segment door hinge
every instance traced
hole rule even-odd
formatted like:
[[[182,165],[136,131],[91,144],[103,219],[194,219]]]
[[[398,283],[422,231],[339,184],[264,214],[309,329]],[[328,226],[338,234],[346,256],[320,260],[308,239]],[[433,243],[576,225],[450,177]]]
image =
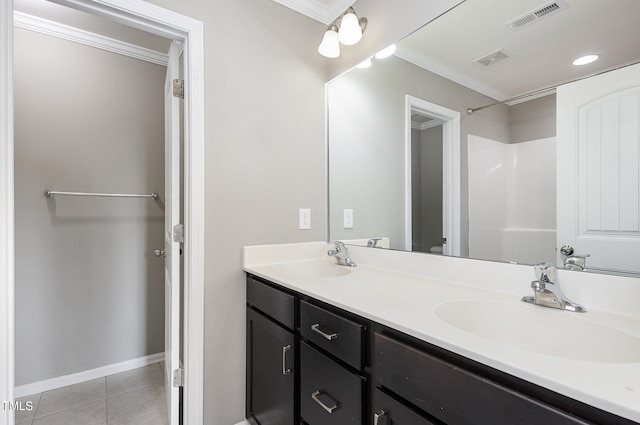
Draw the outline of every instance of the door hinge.
[[[184,368],[180,368],[173,371],[173,387],[183,387],[184,385]]]
[[[180,79],[174,79],[173,82],[173,96],[182,99],[184,99],[184,80]]]
[[[184,225],[182,224],[178,224],[174,226],[173,233],[173,241],[179,243],[184,243]]]

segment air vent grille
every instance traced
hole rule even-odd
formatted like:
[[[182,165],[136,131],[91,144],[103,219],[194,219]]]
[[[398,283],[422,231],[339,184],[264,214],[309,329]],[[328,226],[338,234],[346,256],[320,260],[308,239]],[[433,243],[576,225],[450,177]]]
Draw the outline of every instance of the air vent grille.
[[[509,54],[503,49],[499,49],[474,60],[473,62],[475,62],[485,67],[489,67],[505,61],[511,58],[510,54]]]
[[[515,18],[505,23],[512,29],[517,30],[533,23],[542,18],[565,9],[569,6],[563,0],[557,0],[543,5],[529,12]]]
[[[560,10],[560,6],[556,3],[555,2],[534,12],[537,18],[538,17],[539,18],[556,11]]]

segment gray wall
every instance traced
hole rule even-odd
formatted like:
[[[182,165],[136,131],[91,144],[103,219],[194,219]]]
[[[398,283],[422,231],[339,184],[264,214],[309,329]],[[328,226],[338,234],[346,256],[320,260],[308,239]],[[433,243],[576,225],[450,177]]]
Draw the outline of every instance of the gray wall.
[[[509,109],[511,128],[511,143],[516,143],[547,138],[552,137],[556,135],[556,97],[554,93],[546,96],[521,103],[513,105]]]
[[[324,85],[327,80],[328,61],[316,52],[326,26],[269,0],[239,0],[197,1],[151,0],[155,4],[203,21],[205,38],[205,251],[204,424],[229,425],[239,422],[244,416],[245,384],[245,280],[241,260],[242,247],[246,245],[326,240],[326,197],[324,127]],[[312,212],[312,230],[298,230],[298,208],[310,208]]]
[[[152,250],[163,246],[163,203],[145,199],[120,199],[59,197],[51,199],[42,196],[45,188],[63,191],[144,193],[163,192],[164,161],[163,144],[164,131],[163,100],[164,67],[148,63],[21,29],[15,29],[15,86],[16,318],[16,384],[20,385],[120,362],[163,351],[163,262],[152,255]]]
[[[470,116],[465,113],[469,106],[491,103],[492,99],[396,57],[376,61],[371,68],[351,70],[331,82],[328,89],[329,118],[330,204],[330,226],[332,239],[347,239],[388,236],[394,249],[404,247],[403,229],[404,211],[404,121],[405,95],[410,95],[461,112],[461,235],[468,233],[468,217],[467,194],[468,187],[467,164],[467,135],[472,134],[507,143],[510,139],[509,111],[507,106],[499,106],[482,110]],[[342,230],[342,208],[354,208],[355,224],[353,231]],[[463,236],[461,243],[461,254],[465,257],[468,253],[467,239]]]
[[[418,240],[420,251],[430,252],[431,247],[442,245],[443,225],[443,205],[442,201],[443,175],[443,129],[442,125],[420,131],[421,155],[421,202],[420,221],[424,223]]]
[[[443,231],[442,202],[443,172],[443,129],[440,125],[428,129],[420,130],[412,128],[411,136],[412,140],[411,149],[412,195],[412,251],[429,252],[432,246],[441,245]]]

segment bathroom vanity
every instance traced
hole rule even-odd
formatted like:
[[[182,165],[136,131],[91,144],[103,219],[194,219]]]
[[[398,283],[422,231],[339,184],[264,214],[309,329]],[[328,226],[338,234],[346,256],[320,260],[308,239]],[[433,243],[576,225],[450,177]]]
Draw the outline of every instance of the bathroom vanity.
[[[495,287],[475,287],[461,278],[456,282],[439,279],[437,266],[426,266],[431,277],[420,275],[419,266],[409,264],[397,269],[389,262],[382,268],[366,265],[375,255],[390,257],[401,254],[354,248],[358,268],[339,266],[326,256],[326,243],[245,248],[244,268],[247,273],[247,417],[252,424],[306,424],[310,425],[353,424],[634,424],[640,420],[640,321],[637,316],[615,315],[599,311],[572,313],[521,303],[515,293],[525,295],[531,279],[513,289],[503,286],[501,272],[494,273]],[[469,273],[478,272],[468,260],[438,257],[430,259],[437,262],[465,261]],[[523,265],[506,272],[519,280]],[[479,262],[474,267],[504,267],[509,265]],[[525,335],[520,341],[509,332],[513,326]],[[488,329],[472,325],[486,322]],[[503,327],[500,334],[489,330]],[[539,333],[530,331],[536,328],[545,330]]]

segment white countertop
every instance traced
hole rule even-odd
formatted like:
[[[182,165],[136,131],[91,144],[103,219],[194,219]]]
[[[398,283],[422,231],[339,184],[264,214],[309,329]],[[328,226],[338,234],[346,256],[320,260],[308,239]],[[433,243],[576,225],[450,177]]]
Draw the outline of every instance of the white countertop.
[[[473,303],[500,303],[515,308],[529,308],[546,332],[555,332],[549,324],[570,315],[581,321],[595,322],[602,329],[611,329],[640,339],[640,315],[634,314],[640,293],[640,280],[631,278],[595,277],[577,273],[560,275],[560,286],[569,298],[587,307],[587,313],[575,313],[521,303],[520,297],[534,294],[529,286],[533,273],[530,267],[437,256],[395,252],[369,248],[349,247],[349,255],[359,266],[349,269],[349,274],[337,277],[311,277],[289,272],[283,264],[299,263],[295,268],[304,269],[305,265],[326,267],[335,261],[325,255],[329,246],[323,242],[313,243],[244,247],[244,270],[298,292],[338,307],[575,399],[640,423],[640,352],[633,343],[617,363],[594,362],[588,352],[579,353],[571,359],[531,351],[466,332],[442,320],[435,311],[446,303],[467,300]],[[603,297],[600,285],[606,285],[620,300],[595,301]],[[603,309],[617,303],[623,306],[614,313]],[[562,284],[563,279],[567,281],[568,294]],[[505,321],[516,320],[505,316]],[[624,302],[633,296],[632,302]],[[583,338],[592,337],[586,333]]]

